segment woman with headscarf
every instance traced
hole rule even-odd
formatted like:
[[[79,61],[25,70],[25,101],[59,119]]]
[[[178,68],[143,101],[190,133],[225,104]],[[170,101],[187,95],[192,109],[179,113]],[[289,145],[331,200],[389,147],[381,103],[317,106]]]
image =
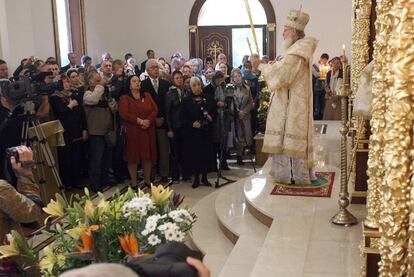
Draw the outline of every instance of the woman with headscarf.
[[[192,60],[191,58],[191,63],[192,75],[200,78],[203,74],[202,69],[203,71],[203,61],[199,58],[193,58]]]
[[[211,152],[213,149],[212,145],[213,123],[215,117],[216,111],[214,100],[211,97],[202,95],[201,83],[200,79],[196,77],[190,78],[191,91],[190,95],[183,100],[180,115],[183,138],[183,160],[184,170],[186,173],[194,175],[194,179],[192,187],[195,188],[200,185],[200,174],[202,175],[201,180],[202,185],[211,186],[207,178],[207,174],[211,169]]]
[[[232,83],[235,86],[233,99],[234,107],[234,114],[235,118],[234,122],[235,142],[237,153],[237,165],[243,165],[242,155],[245,147],[249,147],[252,143],[251,118],[251,112],[253,105],[253,100],[251,94],[250,87],[244,84],[242,77],[242,71],[238,68],[234,68],[231,73],[231,77]]]

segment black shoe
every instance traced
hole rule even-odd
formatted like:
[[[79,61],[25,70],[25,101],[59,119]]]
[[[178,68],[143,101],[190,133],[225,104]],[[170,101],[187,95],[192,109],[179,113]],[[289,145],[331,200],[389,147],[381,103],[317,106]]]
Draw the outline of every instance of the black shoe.
[[[200,182],[199,175],[195,175],[193,185],[192,183],[192,188],[197,188],[200,184]]]
[[[221,170],[229,171],[230,169],[227,164],[226,162],[225,165],[224,163],[221,167]]]
[[[241,166],[245,164],[244,163],[241,156],[237,156],[237,165]]]
[[[151,187],[151,185],[145,182],[141,182],[138,186],[140,190],[145,190],[146,188],[150,189]]]
[[[205,179],[203,178],[201,182],[203,185],[210,187],[212,187],[212,185],[208,180],[206,177]]]

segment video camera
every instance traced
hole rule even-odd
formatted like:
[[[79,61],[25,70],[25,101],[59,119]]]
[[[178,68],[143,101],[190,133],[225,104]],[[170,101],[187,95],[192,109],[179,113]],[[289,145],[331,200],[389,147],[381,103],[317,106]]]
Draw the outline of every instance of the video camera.
[[[134,270],[140,276],[145,277],[149,276],[154,277],[194,277],[198,276],[196,269],[186,263],[186,258],[189,256],[202,260],[202,255],[200,252],[189,249],[184,243],[172,242],[167,244],[159,246],[151,257],[137,260],[133,260],[127,263],[127,266]]]
[[[11,103],[13,107],[22,106],[26,107],[30,107],[34,110],[40,106],[42,101],[42,96],[47,95],[51,95],[55,90],[59,90],[63,88],[62,82],[55,82],[47,85],[44,81],[47,76],[50,76],[54,73],[50,72],[43,72],[34,76],[33,74],[21,76],[12,80],[4,80],[0,82],[1,91],[1,95],[6,98],[7,101]]]

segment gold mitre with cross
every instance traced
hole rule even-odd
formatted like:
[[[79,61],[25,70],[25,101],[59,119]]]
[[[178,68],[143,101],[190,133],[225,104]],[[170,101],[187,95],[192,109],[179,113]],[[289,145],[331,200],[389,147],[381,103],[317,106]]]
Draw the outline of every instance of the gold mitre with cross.
[[[285,24],[286,27],[290,27],[303,32],[310,18],[309,14],[302,12],[301,8],[298,10],[293,9],[289,11]]]

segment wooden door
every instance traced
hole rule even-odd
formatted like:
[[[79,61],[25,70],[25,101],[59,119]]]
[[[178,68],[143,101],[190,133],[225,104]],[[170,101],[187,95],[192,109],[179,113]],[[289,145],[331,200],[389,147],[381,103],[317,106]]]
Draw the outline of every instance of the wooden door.
[[[214,59],[217,59],[217,57],[220,53],[224,53],[226,56],[229,64],[232,64],[232,28],[229,26],[199,26],[198,29],[198,57],[203,59],[208,56],[210,56]]]

